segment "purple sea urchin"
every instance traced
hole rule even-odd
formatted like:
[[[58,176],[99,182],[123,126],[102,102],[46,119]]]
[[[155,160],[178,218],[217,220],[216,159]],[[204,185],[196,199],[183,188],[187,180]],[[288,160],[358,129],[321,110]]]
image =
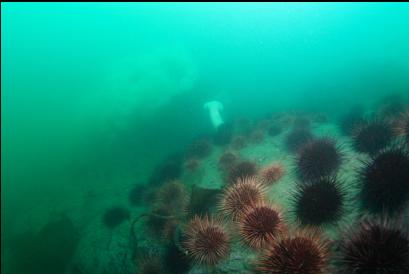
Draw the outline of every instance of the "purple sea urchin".
[[[374,213],[380,213],[385,212],[393,213],[399,211],[409,199],[409,154],[404,148],[396,147],[382,151],[368,161],[364,162],[364,166],[360,174],[362,184],[361,189],[361,194],[365,208]]]
[[[409,273],[409,243],[408,232],[399,226],[392,225],[386,221],[377,222],[373,222],[365,220],[359,225],[357,229],[353,230],[346,234],[344,238],[340,243],[340,253],[337,259],[337,264],[339,268],[339,273],[352,274],[381,273],[384,274],[404,274]]]
[[[312,134],[308,128],[294,128],[286,137],[285,143],[288,150],[292,152],[297,152],[303,145],[307,143],[313,139],[313,135]]]
[[[336,223],[341,217],[344,212],[346,192],[336,178],[325,177],[313,182],[311,182],[304,184],[300,184],[298,189],[293,198],[294,209],[293,210],[298,221],[303,225],[308,225],[317,226]]]
[[[320,177],[327,176],[335,175],[343,160],[343,156],[339,148],[336,144],[335,140],[328,138],[321,138],[309,142],[301,149],[297,157],[297,166],[296,170],[298,175],[301,179],[306,181],[319,179]]]
[[[379,151],[389,145],[392,140],[393,134],[392,130],[389,124],[382,120],[375,120],[373,121],[367,121],[355,129],[353,133],[353,142],[355,149],[359,152],[366,153],[372,155],[376,154]]]

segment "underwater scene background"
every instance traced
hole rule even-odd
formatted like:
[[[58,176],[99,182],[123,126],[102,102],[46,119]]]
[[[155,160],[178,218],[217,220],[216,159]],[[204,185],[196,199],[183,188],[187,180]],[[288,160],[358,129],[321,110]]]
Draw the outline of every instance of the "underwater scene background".
[[[409,3],[1,3],[1,245],[2,273],[16,274],[157,273],[409,273],[409,146]]]

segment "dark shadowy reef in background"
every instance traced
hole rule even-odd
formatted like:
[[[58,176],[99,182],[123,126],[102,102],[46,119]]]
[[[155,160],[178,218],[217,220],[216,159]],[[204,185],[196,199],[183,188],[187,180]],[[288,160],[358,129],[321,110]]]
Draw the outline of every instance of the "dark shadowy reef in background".
[[[58,221],[48,223],[42,228],[38,232],[34,231],[28,231],[22,235],[17,235],[6,244],[10,245],[11,255],[7,271],[17,274],[62,274],[66,273],[68,267],[75,252],[80,239],[79,233],[70,219],[66,216],[62,216]]]

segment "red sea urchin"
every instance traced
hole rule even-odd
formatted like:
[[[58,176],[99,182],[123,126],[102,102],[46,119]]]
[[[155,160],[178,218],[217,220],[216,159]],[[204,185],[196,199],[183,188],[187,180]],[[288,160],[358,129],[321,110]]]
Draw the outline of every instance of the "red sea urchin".
[[[276,182],[281,179],[285,172],[285,170],[282,164],[280,163],[274,163],[262,169],[259,174],[261,182],[266,185],[270,185]]]
[[[201,218],[196,215],[189,223],[185,232],[185,237],[186,239],[184,245],[187,251],[187,255],[191,257],[195,261],[200,264],[209,265],[214,265],[228,256],[229,252],[229,237],[221,221],[219,221],[209,218],[207,215]]]
[[[261,273],[278,274],[325,274],[327,269],[329,249],[327,241],[321,238],[317,232],[313,230],[299,232],[292,236],[279,239],[272,245],[268,249],[262,256],[259,262],[258,269]]]
[[[220,157],[218,163],[219,168],[223,171],[227,171],[234,166],[235,166],[238,160],[238,156],[234,153],[230,151],[225,151]]]
[[[265,247],[270,243],[278,236],[283,232],[283,220],[279,209],[266,203],[262,202],[252,206],[250,206],[245,209],[243,214],[239,222],[239,226],[240,234],[244,242],[248,245],[253,248],[258,249]]]
[[[224,192],[219,206],[222,213],[233,218],[233,220],[238,220],[243,213],[243,210],[248,206],[254,205],[264,200],[265,190],[263,186],[257,182],[256,177],[248,177],[244,179],[239,179],[236,183],[227,188]]]
[[[161,186],[157,194],[157,203],[165,206],[173,212],[185,212],[189,199],[188,193],[185,186],[182,182],[178,180],[173,180],[175,181],[170,181]]]
[[[324,176],[329,176],[334,175],[337,171],[341,164],[343,159],[343,155],[340,151],[339,146],[338,148],[334,139],[328,138],[322,138],[311,141],[304,146],[300,151],[296,161],[297,163],[297,173],[300,178],[306,181],[315,180],[320,178]]]
[[[360,224],[356,230],[352,230],[344,236],[340,243],[340,253],[337,257],[336,263],[339,269],[338,273],[349,274],[363,274],[370,273],[393,274],[405,274],[409,273],[409,244],[408,231],[404,229],[398,224],[392,224],[385,220],[375,222],[366,220]]]

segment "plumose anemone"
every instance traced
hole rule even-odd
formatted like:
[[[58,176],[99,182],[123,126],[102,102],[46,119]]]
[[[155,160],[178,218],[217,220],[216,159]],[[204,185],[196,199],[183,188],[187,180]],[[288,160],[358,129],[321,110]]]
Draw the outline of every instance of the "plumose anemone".
[[[224,259],[226,259],[229,254],[230,245],[229,242],[229,236],[226,231],[222,222],[211,218],[206,215],[203,218],[196,216],[191,220],[187,226],[185,233],[185,240],[184,244],[188,256],[192,258],[196,263],[207,265],[214,265]]]
[[[258,269],[261,273],[276,274],[281,274],[285,273],[292,274],[326,274],[328,259],[329,249],[327,241],[321,238],[317,232],[312,230],[310,231],[304,231],[296,233],[295,235],[283,237],[275,241],[264,253],[258,263]]]
[[[374,213],[380,213],[384,212],[389,213],[394,213],[401,210],[409,199],[409,153],[404,148],[396,146],[392,148],[382,151],[363,163],[363,167],[360,173],[361,185],[361,195],[364,207]]]
[[[217,101],[210,101],[206,103],[203,105],[204,109],[208,110],[210,119],[212,124],[215,129],[218,129],[224,122],[222,118],[220,113],[223,109],[223,105],[221,102]]]
[[[333,224],[340,220],[344,212],[346,192],[342,185],[338,182],[336,178],[330,177],[323,177],[316,181],[305,184],[300,184],[293,198],[293,212],[298,221],[303,225],[318,226],[328,224]]]
[[[333,139],[329,138],[321,138],[309,142],[301,148],[297,156],[296,163],[296,171],[299,177],[303,180],[307,181],[319,179],[320,177],[327,176],[335,175],[343,160],[343,155]]]
[[[391,143],[393,136],[393,132],[389,124],[382,120],[376,120],[372,121],[367,121],[363,123],[358,127],[354,130],[352,138],[354,147],[358,152],[365,153],[372,155],[376,154],[377,152],[386,147]]]
[[[394,224],[384,220],[380,221],[371,221],[365,220],[360,223],[357,229],[353,229],[346,233],[340,242],[339,249],[339,254],[336,259],[336,264],[339,269],[338,273],[349,274],[381,273],[384,274],[405,274],[409,273],[409,244],[408,231],[404,229],[400,225]]]

